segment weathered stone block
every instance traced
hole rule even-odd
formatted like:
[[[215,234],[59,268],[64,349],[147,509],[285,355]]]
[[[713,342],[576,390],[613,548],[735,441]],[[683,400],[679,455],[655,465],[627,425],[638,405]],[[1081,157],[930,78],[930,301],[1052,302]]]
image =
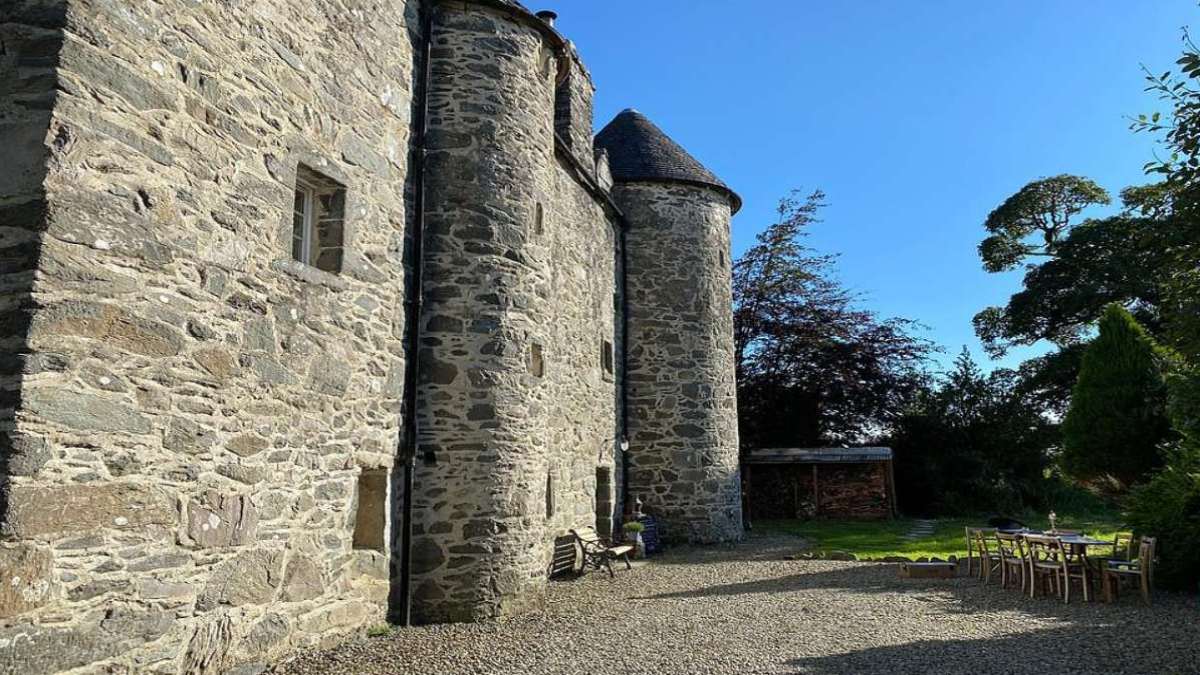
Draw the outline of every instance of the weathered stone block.
[[[86,431],[123,432],[135,434],[148,434],[151,429],[150,420],[123,399],[104,397],[59,387],[54,388],[40,387],[26,390],[21,397],[26,411],[48,421],[57,423],[76,431]]]
[[[32,476],[38,473],[41,469],[53,456],[52,452],[47,441],[42,437],[24,434],[13,433],[9,434],[0,434],[0,456],[8,456],[7,470],[11,476]]]
[[[205,587],[197,601],[197,611],[208,611],[222,605],[237,606],[268,603],[272,599],[282,580],[281,571],[284,552],[259,549],[241,553],[220,564],[213,570]]]
[[[174,619],[169,612],[132,610],[120,606],[111,608],[101,621],[66,628],[60,627],[21,625],[0,630],[0,674],[39,675],[62,672],[115,656],[133,647],[161,637],[173,625]]]
[[[222,673],[228,672],[230,655],[234,640],[233,619],[227,615],[222,615],[199,624],[193,633],[185,652],[182,672],[192,674]]]
[[[177,417],[172,419],[163,440],[164,449],[185,454],[196,454],[204,452],[211,448],[215,442],[215,436],[214,432],[186,418]]]
[[[129,563],[126,569],[131,572],[140,572],[179,568],[192,564],[192,558],[189,553],[176,551],[152,554],[135,560]]]
[[[4,524],[4,533],[17,538],[31,538],[104,529],[134,531],[151,525],[174,526],[178,518],[174,498],[165,489],[124,483],[111,483],[100,485],[36,486],[16,485],[9,487],[9,511],[7,520]]]
[[[198,547],[218,547],[241,546],[252,543],[256,540],[259,515],[256,505],[249,495],[223,494],[210,490],[188,503],[186,540]]]
[[[91,599],[108,593],[120,591],[126,589],[131,585],[128,579],[98,579],[78,586],[69,590],[67,596],[70,601],[82,601]]]
[[[445,561],[445,553],[434,539],[427,537],[419,537],[413,542],[412,559],[413,574],[426,574],[442,566]]]
[[[276,613],[269,613],[252,626],[243,643],[244,647],[252,654],[265,654],[284,640],[290,631],[290,622],[286,616]]]
[[[934,578],[938,579],[955,578],[957,567],[955,563],[920,562],[900,563],[898,573],[901,578],[922,579],[929,579]]]
[[[69,301],[53,305],[36,313],[30,331],[30,344],[35,349],[53,345],[60,336],[70,336],[98,340],[117,349],[149,357],[173,356],[179,352],[182,342],[181,336],[172,328],[160,323],[135,316],[115,306],[81,301]]]
[[[18,544],[14,546],[0,545],[0,619],[14,616],[44,605],[50,600],[53,594],[53,559],[50,551],[30,544]]]
[[[296,602],[314,599],[320,596],[324,590],[324,581],[322,571],[318,564],[308,557],[298,554],[293,556],[286,565],[280,599],[285,602]]]
[[[269,446],[268,442],[260,437],[251,435],[242,435],[232,438],[226,445],[226,449],[240,457],[247,457],[252,456],[266,450]]]
[[[205,347],[192,353],[193,360],[205,371],[219,380],[229,379],[237,370],[238,366],[233,357],[226,350],[216,347]]]
[[[315,358],[310,367],[308,387],[317,393],[338,396],[345,395],[348,387],[351,375],[351,370],[346,360],[329,357]]]

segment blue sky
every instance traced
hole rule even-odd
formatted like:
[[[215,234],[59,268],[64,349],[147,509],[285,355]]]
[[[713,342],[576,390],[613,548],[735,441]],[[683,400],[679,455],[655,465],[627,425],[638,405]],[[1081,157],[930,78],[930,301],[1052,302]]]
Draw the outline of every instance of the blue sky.
[[[1158,72],[1170,68],[1180,52],[1181,27],[1193,23],[1200,29],[1200,11],[1193,0],[1080,0],[977,2],[940,0],[825,2],[810,0],[561,0],[541,5],[530,2],[531,9],[555,9],[560,15],[558,27],[576,43],[595,78],[597,128],[628,106],[642,111],[744,196],[745,208],[734,220],[735,256],[772,217],[777,200],[793,188],[825,190],[830,204],[809,242],[822,251],[840,253],[839,275],[844,283],[865,296],[864,305],[884,315],[914,318],[931,327],[926,336],[946,347],[945,363],[965,344],[988,366],[969,321],[984,306],[1003,303],[1019,285],[1020,274],[988,275],[974,253],[988,212],[1031,179],[1066,172],[1089,176],[1115,195],[1123,186],[1147,182],[1140,169],[1156,149],[1151,138],[1128,131],[1128,117],[1158,107],[1144,89],[1142,62]],[[1019,349],[999,365],[1013,365],[1035,352]]]

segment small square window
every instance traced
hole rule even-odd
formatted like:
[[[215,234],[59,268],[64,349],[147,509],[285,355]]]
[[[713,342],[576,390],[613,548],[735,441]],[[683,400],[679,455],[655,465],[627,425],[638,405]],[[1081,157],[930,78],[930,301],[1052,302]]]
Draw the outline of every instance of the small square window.
[[[601,364],[603,371],[606,375],[613,375],[614,363],[613,346],[612,342],[606,339],[601,339]]]
[[[343,185],[301,164],[297,169],[297,176],[293,207],[293,224],[292,255],[295,260],[330,273],[339,273],[342,267],[343,253],[346,191]]]

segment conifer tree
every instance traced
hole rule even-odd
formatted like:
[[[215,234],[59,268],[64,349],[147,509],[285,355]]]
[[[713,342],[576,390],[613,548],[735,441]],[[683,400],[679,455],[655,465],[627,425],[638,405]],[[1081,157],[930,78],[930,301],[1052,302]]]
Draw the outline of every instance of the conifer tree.
[[[1083,481],[1111,477],[1125,488],[1145,478],[1149,472],[1161,465],[1160,446],[1171,431],[1165,410],[1164,353],[1124,307],[1114,304],[1107,307],[1099,325],[1099,335],[1088,345],[1063,426],[1063,468]]]

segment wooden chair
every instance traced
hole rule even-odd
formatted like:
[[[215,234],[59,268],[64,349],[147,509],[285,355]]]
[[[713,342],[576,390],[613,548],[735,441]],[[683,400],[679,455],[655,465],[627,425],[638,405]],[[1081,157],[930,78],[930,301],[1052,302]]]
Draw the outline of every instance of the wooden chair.
[[[1080,582],[1085,602],[1090,599],[1090,577],[1087,565],[1082,559],[1072,559],[1067,549],[1057,537],[1040,535],[1025,535],[1029,553],[1030,587],[1030,596],[1035,597],[1038,585],[1038,581],[1042,581],[1042,591],[1046,592],[1047,584],[1069,605],[1070,599],[1071,582],[1076,579]]]
[[[611,577],[615,577],[611,564],[613,559],[623,559],[628,570],[632,568],[628,556],[635,548],[630,545],[613,545],[598,534],[594,527],[575,528],[570,531],[579,543],[583,557],[583,566],[585,570],[589,568],[598,570],[606,569]]]
[[[1137,560],[1108,560],[1102,571],[1102,583],[1105,601],[1113,602],[1119,593],[1121,579],[1137,579],[1143,600],[1147,605],[1151,604],[1150,591],[1153,584],[1153,571],[1156,548],[1156,539],[1151,537],[1142,537],[1138,550]]]
[[[1001,579],[1002,588],[1008,588],[1011,576],[1015,574],[1020,581],[1022,593],[1026,591],[1028,580],[1027,568],[1028,563],[1024,540],[1021,535],[1001,532],[997,532],[996,535],[998,552],[1000,557]]]
[[[980,563],[979,577],[985,585],[989,582],[992,574],[1000,570],[1001,564],[999,554],[992,548],[995,541],[995,537],[998,532],[995,528],[967,528],[974,535],[975,551]]]
[[[1104,557],[1114,560],[1133,560],[1136,553],[1134,543],[1135,539],[1131,533],[1118,533],[1114,535],[1112,555]]]
[[[1102,573],[1110,561],[1131,561],[1136,559],[1137,551],[1134,544],[1135,540],[1131,533],[1117,533],[1114,537],[1112,551],[1099,554],[1089,553],[1088,560],[1092,564],[1096,580],[1101,581]]]
[[[974,574],[975,551],[976,547],[975,535],[974,530],[977,528],[968,527],[964,528],[966,542],[967,558],[967,575],[970,576]]]

